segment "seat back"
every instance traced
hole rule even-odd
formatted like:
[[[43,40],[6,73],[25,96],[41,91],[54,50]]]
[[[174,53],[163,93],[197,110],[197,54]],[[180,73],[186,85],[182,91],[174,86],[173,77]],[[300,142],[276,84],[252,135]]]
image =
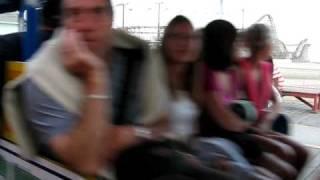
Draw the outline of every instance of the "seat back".
[[[5,86],[3,92],[3,103],[5,124],[4,137],[12,142],[16,143],[21,146],[25,156],[30,158],[31,156],[35,155],[35,146],[30,129],[28,128],[27,121],[24,108],[25,104],[23,102],[23,95],[21,85],[24,79],[22,74],[25,70],[26,63],[16,62],[9,62],[7,68],[7,74],[6,78],[9,82]]]

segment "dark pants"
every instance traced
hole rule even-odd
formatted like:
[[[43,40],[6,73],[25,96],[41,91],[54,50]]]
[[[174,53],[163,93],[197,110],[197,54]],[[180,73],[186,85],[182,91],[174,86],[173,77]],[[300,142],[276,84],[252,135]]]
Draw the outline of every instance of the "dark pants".
[[[119,180],[138,179],[141,180],[169,180],[173,179],[190,180],[207,180],[211,179],[220,180],[229,180],[234,179],[232,176],[217,170],[212,169],[204,166],[200,164],[189,161],[185,156],[181,155],[181,152],[189,153],[189,151],[179,143],[173,142],[157,142],[149,141],[141,144],[128,149],[121,153],[115,164],[116,178]]]
[[[251,135],[245,132],[235,132],[227,130],[221,127],[207,112],[203,111],[200,116],[199,121],[200,134],[198,135],[201,137],[219,137],[227,139],[237,144],[243,150],[245,158],[254,159],[259,158],[262,154],[262,150],[251,136]]]
[[[288,127],[289,122],[288,117],[282,114],[278,114],[280,115],[274,120],[272,127],[272,130],[280,133],[288,135],[289,131],[289,127]]]

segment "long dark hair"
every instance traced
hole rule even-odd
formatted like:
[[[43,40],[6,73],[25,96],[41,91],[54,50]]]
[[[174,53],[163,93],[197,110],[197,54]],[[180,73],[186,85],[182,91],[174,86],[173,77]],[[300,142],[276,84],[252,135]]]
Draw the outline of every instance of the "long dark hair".
[[[160,49],[166,65],[167,69],[167,71],[171,60],[167,54],[166,49],[166,44],[168,39],[170,35],[169,31],[175,26],[186,23],[193,27],[193,26],[190,20],[186,17],[182,15],[178,15],[172,19],[168,24],[165,30],[162,40]],[[194,68],[194,64],[196,63],[188,63],[186,71],[186,75],[184,81],[183,86],[182,88],[190,93],[192,93],[193,88]],[[169,83],[168,85],[173,96],[174,94],[175,96],[175,92],[173,86],[173,85],[170,81],[169,76],[168,79]]]
[[[231,66],[233,62],[233,48],[234,42],[236,38],[237,33],[236,29],[230,22],[223,20],[214,20],[208,24],[205,28],[203,32],[203,59],[209,68],[213,70],[225,70]]]
[[[182,15],[178,15],[176,16],[170,21],[165,29],[162,40],[160,46],[161,51],[163,55],[167,58],[167,55],[165,51],[165,47],[168,39],[170,35],[169,31],[175,26],[177,25],[184,24],[184,23],[188,24],[193,27],[192,23],[191,22],[188,18]]]

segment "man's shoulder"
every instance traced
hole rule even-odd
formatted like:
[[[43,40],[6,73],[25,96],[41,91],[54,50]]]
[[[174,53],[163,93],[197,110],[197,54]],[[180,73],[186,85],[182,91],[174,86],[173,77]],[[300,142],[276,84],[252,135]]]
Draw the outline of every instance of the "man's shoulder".
[[[117,54],[123,57],[127,57],[123,59],[130,59],[131,62],[133,60],[138,61],[142,61],[146,59],[147,55],[149,52],[149,47],[147,42],[139,38],[129,34],[126,32],[119,30],[114,30],[113,34],[114,34],[113,46],[114,54]]]
[[[24,95],[24,96],[29,97],[25,99],[29,99],[33,102],[40,101],[46,102],[44,101],[50,101],[50,97],[40,89],[38,85],[37,85],[30,79],[26,79],[19,85],[22,87],[22,91]]]
[[[24,98],[27,102],[28,103],[30,103],[30,105],[34,105],[36,107],[44,105],[46,105],[48,108],[49,106],[54,107],[58,107],[62,109],[64,109],[62,105],[61,105],[57,102],[40,88],[39,86],[30,79],[27,79],[21,83],[22,90]]]
[[[114,33],[113,45],[114,47],[124,49],[135,49],[148,48],[148,43],[145,41],[135,36],[131,35],[124,31],[118,30],[114,30],[113,35]]]
[[[25,117],[26,121],[36,137],[34,137],[38,143],[44,145],[48,145],[51,139],[65,133],[69,132],[77,121],[77,115],[66,110],[63,106],[50,96],[45,93],[39,86],[30,79],[27,79],[21,83],[23,94],[22,92],[21,103],[23,106],[23,110],[21,115]]]

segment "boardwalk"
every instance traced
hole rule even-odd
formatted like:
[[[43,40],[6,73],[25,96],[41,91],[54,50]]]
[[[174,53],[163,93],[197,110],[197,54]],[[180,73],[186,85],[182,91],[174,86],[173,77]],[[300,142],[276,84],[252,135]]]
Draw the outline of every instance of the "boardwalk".
[[[300,176],[299,180],[320,180],[319,176],[320,176],[320,113],[313,113],[310,108],[297,100],[291,97],[285,97],[283,103],[283,112],[290,117],[291,121],[291,137],[307,146],[310,151],[311,155],[309,162],[304,171]]]

